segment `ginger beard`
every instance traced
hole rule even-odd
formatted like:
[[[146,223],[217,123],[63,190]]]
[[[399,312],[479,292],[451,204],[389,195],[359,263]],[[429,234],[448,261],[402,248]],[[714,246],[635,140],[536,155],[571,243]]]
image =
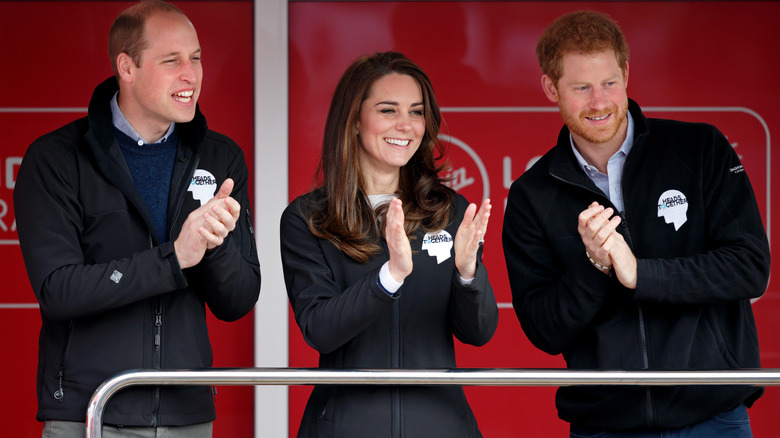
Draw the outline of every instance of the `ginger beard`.
[[[614,104],[602,111],[597,113],[588,113],[582,112],[575,115],[568,111],[561,99],[558,102],[560,113],[565,124],[571,133],[582,138],[590,143],[597,144],[605,143],[614,138],[620,128],[626,119],[628,104],[626,99],[620,107]],[[608,116],[605,124],[599,124],[595,121],[588,119],[595,119],[606,116]]]

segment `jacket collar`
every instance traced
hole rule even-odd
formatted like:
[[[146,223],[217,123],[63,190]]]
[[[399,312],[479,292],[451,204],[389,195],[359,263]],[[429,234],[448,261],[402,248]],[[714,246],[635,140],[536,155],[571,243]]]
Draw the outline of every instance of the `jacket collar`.
[[[119,89],[115,77],[110,77],[97,86],[94,91],[88,107],[88,115],[90,131],[87,135],[92,137],[102,150],[107,154],[114,141],[112,114],[110,106],[110,101]],[[207,126],[205,118],[196,104],[196,112],[192,121],[185,123],[176,123],[176,129],[181,143],[193,149],[198,150],[207,131]]]
[[[554,177],[582,185],[594,185],[590,179],[580,167],[572,150],[570,140],[570,132],[567,126],[564,125],[559,134],[556,145],[553,149],[553,154],[550,166],[550,174]],[[631,99],[628,99],[629,103],[628,109],[634,121],[634,142],[631,150],[630,155],[637,155],[641,154],[641,150],[644,146],[646,137],[649,133],[649,125],[647,120],[638,104]]]
[[[105,177],[124,194],[131,204],[135,206],[150,230],[155,230],[143,200],[136,190],[120,148],[115,139],[110,101],[118,89],[116,79],[112,77],[97,85],[88,108],[89,129],[85,138],[94,157],[98,168]],[[177,123],[175,127],[180,144],[177,151],[177,160],[171,182],[172,197],[169,201],[169,221],[176,216],[177,209],[194,171],[207,131],[205,118],[196,106],[195,118],[187,123]],[[152,231],[149,235],[154,236]]]

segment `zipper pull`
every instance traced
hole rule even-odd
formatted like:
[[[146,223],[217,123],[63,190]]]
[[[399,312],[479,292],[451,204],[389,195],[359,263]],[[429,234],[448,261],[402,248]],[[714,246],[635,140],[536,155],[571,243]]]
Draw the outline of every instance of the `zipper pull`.
[[[156,332],[155,337],[154,344],[156,349],[159,350],[161,342],[161,335],[162,315],[160,314],[156,314],[155,325],[157,328],[157,334]]]
[[[63,378],[64,374],[64,370],[61,366],[58,372],[58,390],[54,392],[53,397],[60,402],[63,402],[64,396],[64,391],[62,385]]]
[[[252,217],[250,209],[246,207],[245,212],[245,218],[252,242],[249,243],[249,256],[251,257],[254,253],[254,249],[255,232],[252,223]]]
[[[249,231],[252,237],[253,239],[254,237],[254,229],[252,223],[252,221],[251,212],[249,208],[245,208],[245,218],[248,228]]]

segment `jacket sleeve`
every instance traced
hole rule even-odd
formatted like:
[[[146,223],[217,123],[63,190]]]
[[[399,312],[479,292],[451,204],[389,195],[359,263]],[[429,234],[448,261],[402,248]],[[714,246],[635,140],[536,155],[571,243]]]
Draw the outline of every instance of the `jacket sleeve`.
[[[641,301],[682,304],[706,304],[759,297],[766,291],[770,270],[770,249],[754,193],[747,175],[736,153],[725,137],[713,126],[700,124],[705,129],[694,131],[702,143],[699,177],[702,185],[706,236],[703,237],[706,250],[694,254],[671,258],[638,258],[637,288],[635,298]],[[697,230],[687,230],[691,234]]]
[[[543,231],[544,213],[534,208],[526,193],[521,180],[516,180],[510,188],[505,213],[502,234],[502,240],[514,309],[525,334],[536,347],[552,355],[562,353],[594,319],[606,300],[610,283],[615,280],[593,268],[583,254],[571,254],[565,262],[559,259]],[[535,186],[534,191],[548,193]],[[574,238],[562,234],[559,238]]]
[[[235,227],[223,244],[206,254],[199,264],[192,268],[198,279],[197,285],[191,282],[190,286],[202,292],[211,311],[217,318],[227,321],[237,320],[251,311],[258,299],[261,285],[261,277],[248,192],[248,171],[243,154],[237,145],[233,145],[237,152],[233,161],[229,166],[228,176],[234,180],[235,185],[231,196],[241,205],[241,212]]]
[[[301,209],[303,202],[299,199],[286,208],[281,219],[281,253],[284,277],[288,295],[296,319],[306,343],[322,354],[327,354],[344,345],[369,325],[380,315],[386,312],[391,303],[399,298],[400,292],[391,297],[378,283],[379,267],[370,270],[347,288],[343,290],[335,280],[329,263],[341,263],[342,260],[327,260],[321,246],[330,244],[311,234]],[[340,259],[347,259],[347,255],[340,255]]]
[[[32,144],[28,149],[19,170],[14,191],[14,204],[21,250],[32,288],[44,315],[53,320],[67,320],[96,314],[186,286],[186,281],[175,258],[172,243],[136,252],[127,257],[102,263],[87,264],[81,246],[81,237],[83,230],[83,212],[79,197],[76,151],[62,139],[50,134]]]
[[[496,299],[488,277],[487,269],[482,262],[483,250],[480,246],[477,257],[477,267],[473,281],[468,285],[462,285],[457,269],[453,269],[451,315],[454,335],[463,343],[479,346],[486,344],[492,337],[496,330],[498,322],[498,311]],[[459,225],[468,204],[464,197],[459,195],[456,202],[458,206],[456,221]]]

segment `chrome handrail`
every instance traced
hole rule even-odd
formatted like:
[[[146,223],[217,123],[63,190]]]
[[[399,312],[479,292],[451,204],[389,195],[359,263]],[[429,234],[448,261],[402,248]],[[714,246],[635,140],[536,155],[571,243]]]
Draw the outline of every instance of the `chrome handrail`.
[[[444,369],[345,370],[298,368],[215,368],[200,370],[129,370],[111,377],[97,388],[88,405],[86,421],[86,438],[101,438],[101,431],[103,411],[108,401],[117,391],[132,385],[303,385],[326,384],[353,385],[452,385],[475,386],[560,386],[583,385],[641,385],[660,386],[683,385],[734,385],[775,386],[780,385],[780,369],[676,371],[587,371],[560,369]]]

